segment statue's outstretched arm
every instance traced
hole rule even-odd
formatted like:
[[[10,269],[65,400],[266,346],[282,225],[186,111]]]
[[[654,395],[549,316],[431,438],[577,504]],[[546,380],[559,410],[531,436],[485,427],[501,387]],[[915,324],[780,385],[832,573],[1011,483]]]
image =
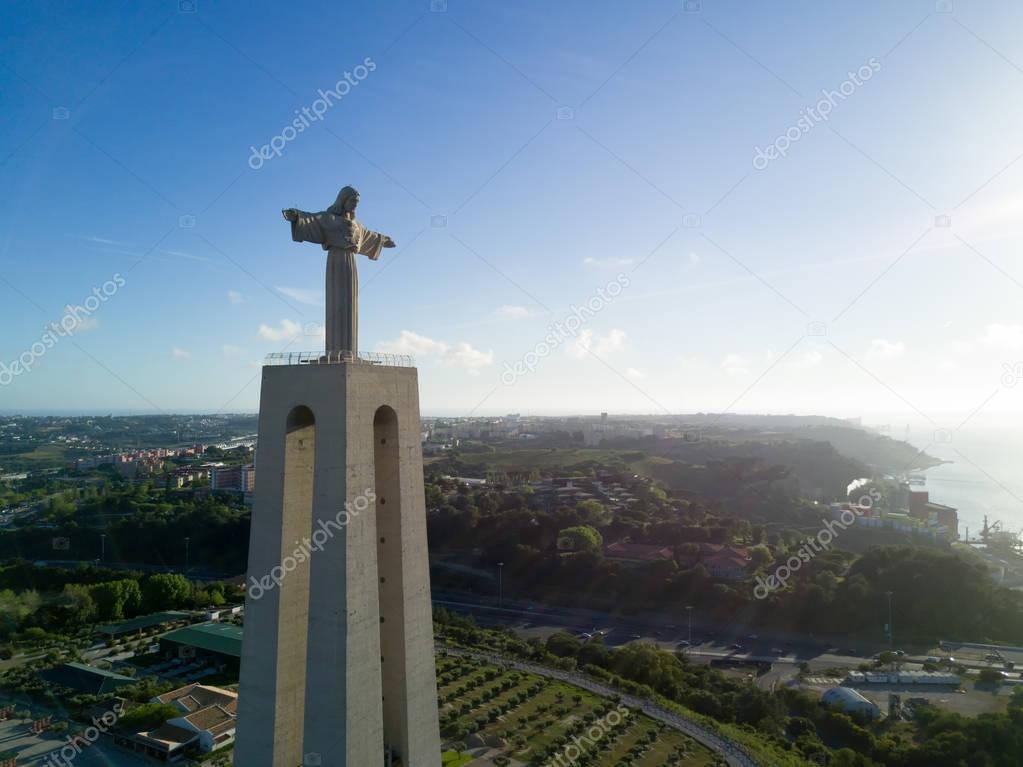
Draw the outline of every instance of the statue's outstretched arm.
[[[297,242],[310,242],[324,245],[327,241],[327,235],[324,229],[322,218],[325,214],[308,212],[292,208],[281,210],[285,220],[291,224],[292,239]]]

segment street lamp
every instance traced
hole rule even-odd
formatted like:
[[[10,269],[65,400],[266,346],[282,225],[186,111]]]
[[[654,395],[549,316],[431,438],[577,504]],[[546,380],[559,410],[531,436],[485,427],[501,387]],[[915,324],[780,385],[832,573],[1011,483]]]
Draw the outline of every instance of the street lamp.
[[[691,647],[692,644],[692,612],[693,608],[691,605],[687,605],[686,608],[688,620],[688,642]]]
[[[498,562],[497,565],[498,569],[499,581],[499,607],[503,607],[503,572],[504,562]]]
[[[886,593],[888,601],[888,629],[889,645],[890,651],[893,647],[893,631],[892,608],[892,599],[893,591],[887,591]]]

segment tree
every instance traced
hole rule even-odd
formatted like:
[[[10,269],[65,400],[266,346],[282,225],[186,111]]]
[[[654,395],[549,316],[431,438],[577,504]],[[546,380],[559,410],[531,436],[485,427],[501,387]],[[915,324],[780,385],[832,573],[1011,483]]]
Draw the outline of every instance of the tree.
[[[142,588],[142,609],[147,612],[151,612],[181,607],[189,600],[192,590],[191,583],[181,574],[167,574],[152,574],[145,579]]]
[[[558,549],[580,552],[602,553],[603,538],[596,529],[587,525],[582,525],[563,529],[558,534]]]
[[[610,523],[612,516],[610,510],[596,500],[586,500],[577,504],[576,510],[584,523],[600,527],[605,526]]]
[[[142,603],[142,594],[137,581],[133,580],[121,580],[101,583],[94,585],[91,590],[91,595],[97,604],[99,620],[121,620],[127,615],[133,615],[137,613]]]
[[[993,668],[984,668],[979,671],[978,676],[978,680],[983,683],[989,683],[1000,684],[1004,679],[1003,672]]]
[[[546,647],[549,652],[559,657],[574,657],[578,654],[582,644],[577,638],[566,632],[556,632],[547,639]]]
[[[589,665],[606,667],[609,651],[602,637],[595,637],[595,638],[583,644],[578,652],[578,666],[583,667]]]
[[[169,719],[181,716],[181,711],[176,707],[169,704],[147,703],[136,707],[123,715],[117,725],[118,729],[128,732],[136,732],[152,730],[161,725]]]
[[[60,604],[67,612],[68,623],[72,625],[86,625],[96,621],[98,610],[91,593],[91,587],[77,584],[65,584],[61,597]]]
[[[765,545],[759,544],[749,548],[749,553],[751,564],[754,569],[758,569],[769,564],[773,559],[770,549]]]

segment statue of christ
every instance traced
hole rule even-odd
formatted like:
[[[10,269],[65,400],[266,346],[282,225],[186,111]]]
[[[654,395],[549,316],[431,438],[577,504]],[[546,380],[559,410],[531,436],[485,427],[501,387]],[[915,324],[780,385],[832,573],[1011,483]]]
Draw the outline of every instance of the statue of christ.
[[[360,194],[352,186],[345,186],[339,193],[335,202],[326,211],[311,213],[291,208],[282,211],[285,219],[291,223],[292,239],[297,242],[310,242],[319,244],[328,252],[326,274],[326,351],[348,353],[355,357],[358,353],[358,278],[355,255],[361,254],[377,261],[382,248],[395,248],[395,242],[389,237],[366,228],[354,217]]]

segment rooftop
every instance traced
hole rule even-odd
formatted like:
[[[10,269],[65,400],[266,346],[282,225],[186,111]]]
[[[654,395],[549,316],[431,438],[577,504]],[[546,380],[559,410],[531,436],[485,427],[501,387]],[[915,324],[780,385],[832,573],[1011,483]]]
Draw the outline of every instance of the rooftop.
[[[190,613],[178,611],[168,611],[155,613],[116,623],[104,625],[97,628],[97,632],[113,636],[128,633],[167,623],[189,619]]]
[[[138,681],[134,678],[84,664],[72,662],[60,665],[40,672],[39,676],[46,681],[75,690],[89,694],[102,694],[111,692],[120,687],[134,684]]]
[[[605,554],[610,557],[648,561],[665,561],[673,559],[674,555],[673,551],[670,547],[648,544],[617,542],[606,547]]]
[[[157,697],[158,702],[165,704],[176,703],[181,708],[190,713],[198,711],[203,708],[216,705],[230,707],[237,701],[237,694],[221,688],[197,684],[191,684],[163,694]]]
[[[162,640],[190,646],[216,653],[241,658],[242,628],[229,623],[207,622],[186,627],[167,633]]]

